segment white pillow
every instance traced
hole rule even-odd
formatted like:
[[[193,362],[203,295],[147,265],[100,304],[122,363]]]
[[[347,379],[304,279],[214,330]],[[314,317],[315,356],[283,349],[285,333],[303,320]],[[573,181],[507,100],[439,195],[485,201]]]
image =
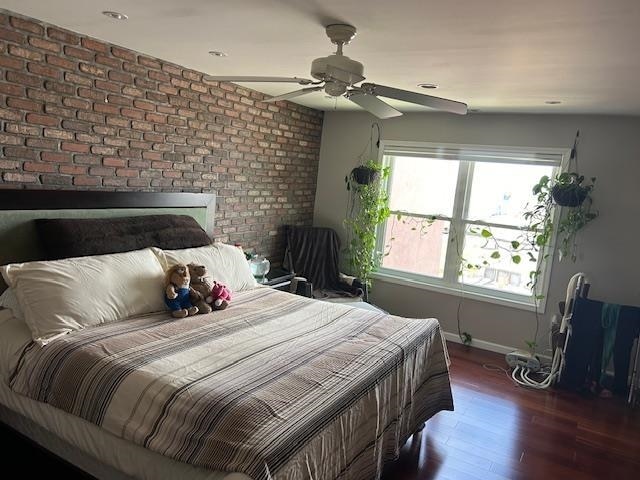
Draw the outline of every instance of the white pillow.
[[[20,320],[24,320],[24,315],[12,288],[7,288],[0,296],[0,308],[11,310],[13,317]]]
[[[165,270],[178,263],[188,264],[193,263],[205,265],[213,279],[224,284],[232,291],[238,292],[259,286],[252,274],[248,263],[241,249],[231,245],[220,243],[215,244],[200,247],[176,250],[164,250],[153,248]]]
[[[42,345],[61,335],[90,326],[121,320],[137,315],[164,310],[164,271],[155,254],[149,249],[123,253],[73,258],[53,261],[38,261],[20,264],[10,264],[0,268],[5,281],[14,291],[26,322],[32,333],[33,339]]]

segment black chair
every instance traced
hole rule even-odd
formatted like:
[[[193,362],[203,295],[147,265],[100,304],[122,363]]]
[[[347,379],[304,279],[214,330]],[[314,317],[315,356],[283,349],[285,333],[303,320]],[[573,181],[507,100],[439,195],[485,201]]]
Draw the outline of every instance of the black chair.
[[[353,299],[353,301],[368,301],[368,294],[366,284],[357,278],[341,273],[339,267],[340,241],[336,231],[330,228],[295,226],[287,225],[285,229],[287,243],[283,265],[298,276],[304,277],[313,285],[313,297],[328,300],[344,301],[344,299]]]

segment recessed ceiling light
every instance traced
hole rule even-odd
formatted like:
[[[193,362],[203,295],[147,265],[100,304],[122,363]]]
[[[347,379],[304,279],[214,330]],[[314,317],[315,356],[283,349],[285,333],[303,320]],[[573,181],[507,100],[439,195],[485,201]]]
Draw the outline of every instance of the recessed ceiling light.
[[[118,20],[127,20],[128,16],[125,14],[113,11],[103,11],[102,14],[108,17]]]
[[[549,100],[544,102],[546,103],[544,104],[553,105],[557,105],[562,103],[561,101],[557,100]]]
[[[229,55],[225,52],[219,51],[209,51],[208,53],[213,56],[221,57],[225,57]]]
[[[438,88],[438,86],[437,84],[429,83],[420,83],[416,86],[426,89],[434,89]]]

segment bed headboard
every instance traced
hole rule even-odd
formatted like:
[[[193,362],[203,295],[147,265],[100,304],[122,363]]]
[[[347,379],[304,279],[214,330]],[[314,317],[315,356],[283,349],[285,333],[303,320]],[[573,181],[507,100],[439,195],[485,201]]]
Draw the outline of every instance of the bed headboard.
[[[194,218],[212,238],[215,215],[215,194],[191,193],[121,192],[73,191],[57,190],[22,190],[0,189],[0,265],[15,262],[38,260],[44,257],[36,232],[34,220],[41,218],[104,218],[166,214],[188,215]],[[7,287],[0,278],[0,293]]]

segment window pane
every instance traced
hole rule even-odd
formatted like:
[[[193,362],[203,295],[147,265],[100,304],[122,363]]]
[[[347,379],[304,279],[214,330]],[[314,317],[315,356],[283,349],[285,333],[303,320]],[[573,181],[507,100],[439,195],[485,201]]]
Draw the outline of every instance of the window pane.
[[[484,227],[475,225],[469,225],[466,230],[463,253],[465,264],[480,265],[479,269],[463,268],[463,274],[459,280],[465,284],[530,296],[531,291],[527,284],[529,280],[529,272],[536,269],[537,262],[530,261],[528,253],[517,253],[522,258],[519,264],[514,263],[511,258],[511,242],[515,240],[522,241],[522,232],[518,230],[493,228],[490,230],[494,238],[484,238],[480,233]],[[495,259],[490,257],[495,250],[499,252],[501,258]],[[502,247],[506,250],[496,248],[496,241]],[[487,261],[489,265],[483,265],[483,261]],[[532,252],[537,259],[537,253]]]
[[[481,220],[487,222],[521,226],[527,224],[523,218],[523,213],[535,200],[532,189],[543,175],[551,176],[554,168],[549,166],[489,163],[475,163],[473,174],[472,186],[467,218],[473,220]]]
[[[382,266],[386,268],[425,275],[433,277],[443,278],[446,253],[449,235],[449,221],[437,220],[432,222],[418,217],[402,216],[400,220],[395,216],[391,216],[387,221],[385,244],[385,252],[389,254],[383,257]]]
[[[411,157],[396,157],[393,166],[390,185],[390,210],[431,215],[440,215],[450,217],[453,212],[454,199],[459,165],[458,161]]]

